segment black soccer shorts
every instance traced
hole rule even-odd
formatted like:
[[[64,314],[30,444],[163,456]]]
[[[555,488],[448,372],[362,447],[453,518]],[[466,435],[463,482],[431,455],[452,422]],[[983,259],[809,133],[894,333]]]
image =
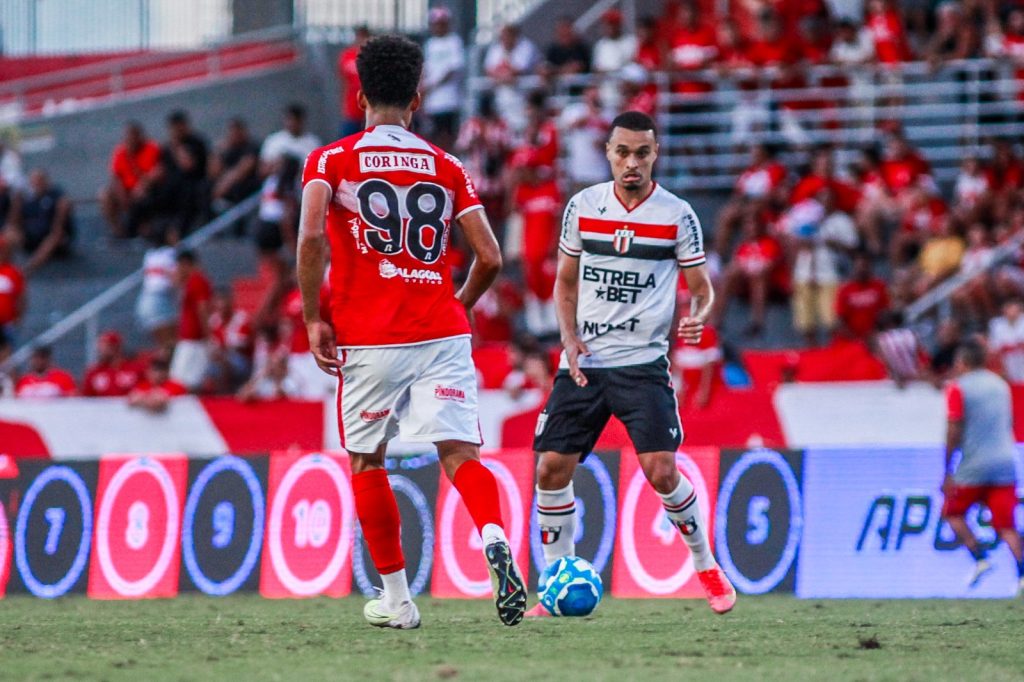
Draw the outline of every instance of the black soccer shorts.
[[[584,459],[591,451],[612,414],[623,422],[637,452],[675,451],[682,441],[683,434],[674,391],[668,369],[668,359],[661,358],[651,363],[606,369],[583,369],[589,383],[581,388],[570,377],[568,370],[561,370],[557,373],[552,391],[537,423],[533,448],[538,452],[551,451],[563,454],[581,453]]]

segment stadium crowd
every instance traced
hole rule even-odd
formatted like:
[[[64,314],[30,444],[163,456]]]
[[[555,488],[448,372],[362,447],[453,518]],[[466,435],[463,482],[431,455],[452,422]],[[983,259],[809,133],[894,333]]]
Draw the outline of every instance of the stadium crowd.
[[[583,186],[608,179],[603,146],[613,114],[630,108],[652,113],[666,82],[674,106],[693,107],[724,78],[745,89],[760,81],[787,91],[810,86],[806,67],[825,63],[837,67],[835,80],[820,85],[855,87],[866,71],[914,59],[938,66],[948,60],[987,56],[1011,59],[1024,70],[1024,7],[988,0],[900,3],[868,0],[862,21],[831,15],[823,0],[738,0],[717,16],[721,3],[669,0],[660,16],[641,17],[632,33],[617,9],[601,15],[599,38],[592,43],[576,33],[571,16],[557,19],[553,41],[541,50],[514,25],[504,26],[482,57],[482,72],[490,84],[462,121],[468,54],[444,8],[431,10],[418,131],[465,161],[511,265],[476,307],[474,320],[482,380],[512,392],[549,386],[558,338],[552,298],[560,214],[566,198]],[[941,381],[951,366],[952,349],[965,335],[984,331],[1007,379],[1024,384],[1024,164],[1018,154],[1018,138],[998,138],[964,160],[954,184],[944,189],[933,177],[926,150],[916,149],[898,122],[878,123],[877,144],[856,151],[809,145],[796,134],[777,146],[736,139],[750,159],[717,215],[702,216],[719,300],[714,322],[699,347],[680,347],[674,356],[684,399],[705,406],[719,380],[725,345],[743,343],[740,337],[720,338],[716,329],[737,297],[749,301],[748,338],[763,334],[768,306],[788,304],[794,329],[809,347],[849,339],[866,342],[899,384],[916,379]],[[110,160],[110,182],[98,194],[113,237],[148,239],[136,322],[151,337],[151,348],[129,357],[119,332],[109,331],[98,340],[97,361],[79,382],[52,365],[49,349],[37,347],[23,376],[0,378],[0,395],[124,395],[141,408],[159,410],[178,393],[235,393],[241,398],[321,397],[334,389],[309,359],[297,290],[292,275],[302,161],[321,141],[307,130],[303,107],[286,108],[283,128],[258,143],[241,118],[233,119],[212,149],[182,110],[170,113],[162,145],[132,121]],[[25,302],[26,279],[48,259],[72,255],[75,210],[41,169],[24,176],[12,149],[0,149],[0,362],[9,351]],[[174,248],[187,232],[255,192],[260,194],[258,215],[245,229],[255,242],[267,286],[256,306],[238,307],[230,289],[213,289],[196,254]],[[958,273],[970,279],[951,299],[953,312],[932,339],[920,338],[902,319],[907,305]],[[355,56],[371,32],[363,26],[337,60],[341,97],[340,134],[361,129]],[[568,103],[551,95],[556,78],[578,82]],[[457,274],[467,263],[456,237],[450,255]],[[1000,248],[1013,250],[1014,258],[993,263]],[[804,99],[781,103],[781,110],[800,108]]]

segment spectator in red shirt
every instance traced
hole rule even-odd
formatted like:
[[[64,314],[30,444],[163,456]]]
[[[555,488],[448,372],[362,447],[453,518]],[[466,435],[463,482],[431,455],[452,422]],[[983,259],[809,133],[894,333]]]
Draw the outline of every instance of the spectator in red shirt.
[[[894,65],[910,59],[911,55],[904,25],[898,10],[890,5],[887,0],[869,0],[865,20],[865,25],[874,40],[876,57],[879,63],[886,65]]]
[[[664,49],[658,29],[658,21],[653,17],[647,16],[641,18],[637,23],[636,32],[637,46],[636,63],[648,71],[655,71],[660,70],[664,62]],[[629,110],[628,106],[623,110]]]
[[[1015,197],[1018,189],[1024,186],[1024,165],[1015,153],[1013,141],[1006,138],[998,138],[992,142],[992,155],[986,171],[993,196],[993,218],[1000,222],[1008,220],[1011,208],[1015,203]]]
[[[772,146],[762,143],[751,145],[751,157],[750,164],[739,176],[734,186],[732,195],[718,215],[715,231],[715,250],[723,259],[730,251],[736,230],[743,215],[752,210],[757,211],[777,203],[785,194],[785,182],[788,172],[786,168],[776,160],[776,149]]]
[[[198,265],[196,255],[190,251],[181,251],[176,258],[178,285],[182,293],[178,337],[170,367],[170,377],[192,392],[201,388],[209,369],[210,357],[210,335],[209,324],[212,293],[212,285]]]
[[[301,392],[298,397],[314,400],[334,396],[337,386],[337,378],[327,374],[320,370],[309,350],[308,336],[302,313],[302,300],[300,291],[293,282],[282,303],[282,319],[280,325],[264,324],[260,326],[265,333],[270,326],[285,347],[285,353],[288,357],[288,376],[294,379]],[[326,274],[320,292],[320,306],[322,319],[329,319],[330,295],[329,270]],[[264,361],[257,357],[260,353],[259,343],[254,345],[253,362],[254,372],[263,366]]]
[[[890,192],[898,200],[902,198],[910,187],[921,186],[935,193],[935,183],[932,179],[932,169],[921,155],[910,144],[901,130],[895,130],[889,136],[886,146],[886,154],[879,171]]]
[[[15,396],[21,398],[47,398],[72,396],[76,394],[77,388],[74,379],[67,371],[52,366],[52,350],[47,346],[39,346],[33,350],[29,362],[29,371],[18,380],[15,387]]]
[[[554,122],[549,118],[543,93],[534,93],[529,100],[528,125],[524,135],[524,144],[514,153],[510,164],[515,170],[516,186],[513,196],[514,209],[522,218],[522,261],[526,285],[534,301],[540,305],[547,305],[551,300],[554,281],[546,271],[546,262],[554,252],[561,206],[561,196],[556,182],[555,165],[558,153],[558,133]]]
[[[250,374],[253,348],[253,335],[249,313],[235,308],[230,289],[223,289],[215,292],[212,302],[209,326],[212,343],[211,356],[211,376],[215,391],[219,393],[230,393],[239,387]]]
[[[456,142],[456,149],[470,175],[474,180],[479,197],[488,215],[494,219],[496,232],[500,230],[508,209],[507,186],[505,179],[505,165],[513,144],[511,130],[497,110],[493,93],[484,91],[479,97],[476,114],[463,123]]]
[[[144,225],[152,216],[154,208],[154,193],[159,179],[160,146],[153,139],[148,139],[140,123],[132,121],[125,126],[123,142],[114,149],[111,160],[111,178],[109,184],[100,190],[99,197],[104,216],[109,224],[113,234],[118,237],[132,237],[144,232]]]
[[[939,233],[947,218],[948,210],[946,204],[939,198],[930,194],[922,188],[917,187],[907,190],[904,196],[904,208],[899,231],[892,236],[889,256],[892,263],[902,265],[917,257],[921,246],[930,238]]]
[[[180,396],[187,395],[188,392],[184,386],[170,378],[169,371],[169,366],[166,360],[161,358],[154,358],[150,363],[145,376],[127,398],[129,406],[139,408],[155,414],[164,412],[168,407],[171,399]]]
[[[700,342],[696,345],[679,343],[672,354],[672,366],[680,371],[678,386],[679,402],[684,409],[690,406],[703,410],[710,404],[714,391],[724,385],[721,375],[723,355],[718,334],[714,326],[705,325]]]
[[[14,327],[26,308],[27,298],[24,276],[20,270],[11,260],[12,247],[8,239],[4,234],[0,233],[0,339],[4,339],[13,344]]]
[[[372,36],[369,29],[365,24],[354,28],[354,42],[340,53],[337,66],[341,96],[341,120],[339,128],[339,137],[346,137],[363,129],[365,120],[365,114],[359,105],[357,96],[361,86],[356,67],[356,59],[362,46]]]
[[[506,344],[512,342],[514,329],[513,324],[515,318],[523,309],[523,297],[518,287],[508,278],[502,277],[483,294],[474,307],[472,319],[474,331],[473,340],[480,345],[497,344]]]
[[[856,212],[860,199],[860,193],[855,186],[839,178],[835,173],[834,150],[831,146],[825,145],[817,148],[812,155],[809,173],[800,179],[794,188],[789,200],[791,205],[816,197],[823,189],[829,189],[833,193],[837,209],[852,215]]]
[[[889,308],[890,302],[886,283],[873,274],[871,256],[863,251],[854,256],[852,277],[838,289],[836,304],[839,323],[838,334],[845,337],[867,341],[876,328],[881,314]]]
[[[113,397],[129,395],[141,379],[140,368],[124,355],[122,336],[115,331],[108,331],[101,335],[97,342],[97,362],[87,369],[83,382],[82,395],[93,397]]]
[[[677,6],[674,34],[669,37],[668,62],[677,75],[673,81],[673,92],[691,95],[705,93],[713,89],[712,84],[702,79],[694,79],[691,72],[701,71],[709,67],[719,54],[714,28],[700,21],[696,8],[692,2],[684,2]]]
[[[718,299],[714,325],[720,325],[731,298],[746,293],[750,301],[750,322],[745,332],[749,336],[757,336],[763,331],[767,300],[771,290],[779,285],[781,268],[784,264],[782,247],[776,238],[768,234],[766,223],[758,213],[751,211],[745,214],[743,221],[743,238],[725,272],[722,296]]]

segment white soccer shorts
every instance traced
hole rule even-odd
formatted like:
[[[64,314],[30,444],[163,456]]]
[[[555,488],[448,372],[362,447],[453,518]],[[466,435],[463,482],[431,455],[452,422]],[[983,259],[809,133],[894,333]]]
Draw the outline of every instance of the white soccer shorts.
[[[471,353],[471,342],[469,336],[444,339],[417,345],[386,347],[338,348],[342,366],[337,398],[341,443],[348,451],[362,454],[375,452],[378,446],[400,434],[404,441],[430,443],[446,440],[456,440],[481,445],[482,439],[479,425],[476,374]]]
[[[203,340],[178,340],[173,353],[169,373],[170,378],[181,384],[190,391],[200,388],[210,367],[210,346],[208,342]]]

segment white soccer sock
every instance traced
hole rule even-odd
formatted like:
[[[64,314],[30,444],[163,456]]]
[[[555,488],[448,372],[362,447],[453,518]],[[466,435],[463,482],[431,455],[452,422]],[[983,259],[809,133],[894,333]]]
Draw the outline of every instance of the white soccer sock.
[[[480,532],[483,546],[485,547],[496,542],[509,542],[502,527],[493,523],[489,523],[484,525]]]
[[[670,494],[659,494],[669,519],[676,525],[692,553],[695,568],[699,571],[707,570],[716,564],[710,545],[695,490],[689,480],[680,474],[680,483]]]
[[[575,555],[576,509],[574,491],[572,481],[565,488],[558,490],[543,490],[537,487],[537,516],[544,556],[548,566],[563,557]]]
[[[382,600],[384,609],[397,611],[401,604],[412,599],[405,569],[401,569],[392,573],[381,575],[384,593]]]

